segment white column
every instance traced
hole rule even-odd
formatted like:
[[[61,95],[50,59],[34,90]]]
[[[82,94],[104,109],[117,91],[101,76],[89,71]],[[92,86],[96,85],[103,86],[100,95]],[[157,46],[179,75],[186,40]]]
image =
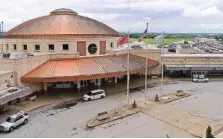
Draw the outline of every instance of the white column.
[[[77,84],[78,93],[80,93],[81,83],[82,82],[78,81]]]
[[[98,86],[100,89],[101,83],[101,79],[97,79],[98,81]]]
[[[117,89],[117,77],[115,77],[115,81],[116,87]]]
[[[44,91],[46,95],[48,94],[47,91],[47,84],[48,83],[44,82]]]

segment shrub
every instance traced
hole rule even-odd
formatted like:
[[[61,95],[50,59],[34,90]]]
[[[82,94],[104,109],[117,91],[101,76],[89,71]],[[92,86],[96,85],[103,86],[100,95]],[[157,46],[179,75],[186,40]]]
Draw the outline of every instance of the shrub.
[[[214,138],[214,136],[212,134],[212,129],[209,125],[206,131],[206,138]]]

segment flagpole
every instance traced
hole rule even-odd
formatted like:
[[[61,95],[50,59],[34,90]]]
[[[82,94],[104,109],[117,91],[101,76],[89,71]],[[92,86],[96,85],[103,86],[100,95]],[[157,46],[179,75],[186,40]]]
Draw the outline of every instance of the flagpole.
[[[165,47],[162,47],[161,54],[161,96],[163,93],[163,78],[164,74],[163,71],[164,73],[163,60],[162,55],[164,48]],[[162,43],[164,44],[164,38]],[[164,34],[163,33],[163,35],[164,35]]]
[[[146,65],[145,70],[145,102],[147,99],[147,87],[148,73],[148,54],[146,54],[146,60],[145,67]],[[146,42],[146,53],[148,53],[148,45]],[[147,32],[148,30],[148,22],[147,24]],[[146,38],[147,40],[148,38],[148,33]]]
[[[127,109],[129,109],[129,88],[130,76],[130,72],[129,69],[130,71],[129,59],[130,55],[129,42],[129,30],[128,32],[128,48],[127,61]]]

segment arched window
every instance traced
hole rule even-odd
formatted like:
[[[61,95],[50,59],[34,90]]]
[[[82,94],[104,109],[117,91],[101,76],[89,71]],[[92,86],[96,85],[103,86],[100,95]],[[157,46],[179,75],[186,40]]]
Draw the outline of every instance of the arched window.
[[[88,47],[88,52],[91,54],[95,54],[97,52],[97,48],[96,44],[90,44]]]

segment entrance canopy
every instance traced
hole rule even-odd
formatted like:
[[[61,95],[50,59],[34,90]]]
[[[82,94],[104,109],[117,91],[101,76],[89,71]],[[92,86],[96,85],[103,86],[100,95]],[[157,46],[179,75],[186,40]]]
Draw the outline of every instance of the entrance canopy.
[[[41,82],[60,82],[73,81],[90,80],[104,78],[119,77],[127,74],[127,55],[125,54],[126,55],[109,56],[87,57],[80,58],[60,59],[51,59],[41,65],[32,71],[21,77],[21,81],[24,82],[28,83]],[[133,55],[130,55],[130,74],[133,74],[138,73],[144,70],[145,68],[145,58]],[[153,67],[158,65],[159,63],[156,61],[148,59],[148,67]]]
[[[166,70],[178,71],[183,70],[204,70],[202,71],[209,70],[209,71],[216,70],[223,70],[223,65],[216,64],[216,65],[207,64],[207,65],[200,64],[194,65],[188,65],[174,64],[176,65],[172,64],[174,65],[165,65]]]

